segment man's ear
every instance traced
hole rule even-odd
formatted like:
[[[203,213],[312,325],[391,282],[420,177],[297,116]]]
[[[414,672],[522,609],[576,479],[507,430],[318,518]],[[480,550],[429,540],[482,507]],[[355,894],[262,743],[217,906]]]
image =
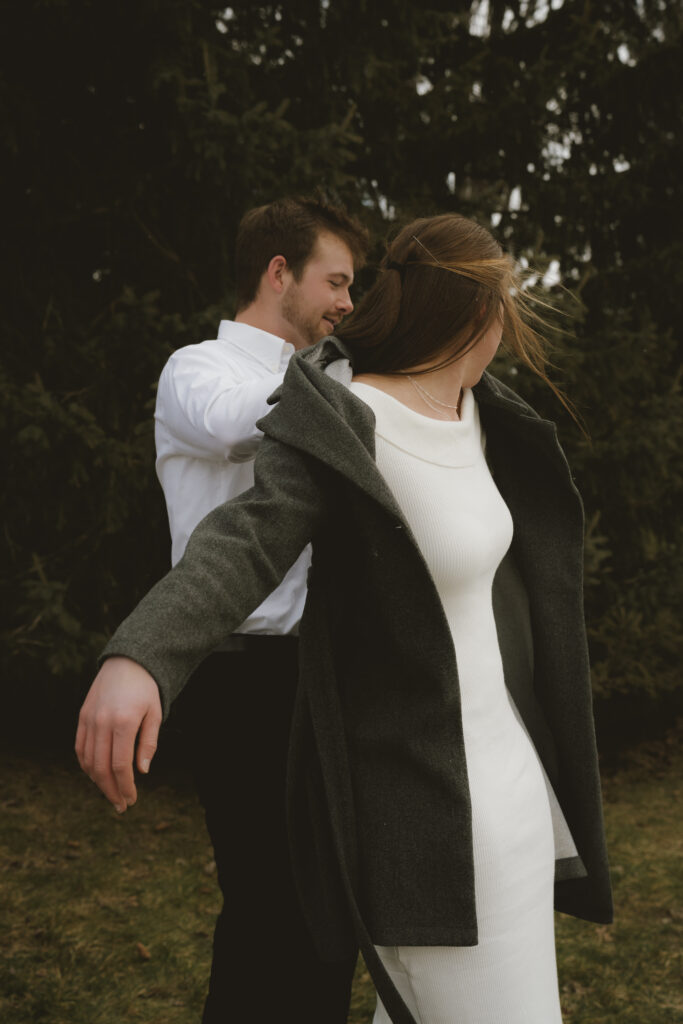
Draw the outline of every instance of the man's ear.
[[[284,256],[280,255],[276,255],[270,261],[264,276],[265,276],[271,289],[278,294],[282,294],[285,286],[288,269],[287,262]]]

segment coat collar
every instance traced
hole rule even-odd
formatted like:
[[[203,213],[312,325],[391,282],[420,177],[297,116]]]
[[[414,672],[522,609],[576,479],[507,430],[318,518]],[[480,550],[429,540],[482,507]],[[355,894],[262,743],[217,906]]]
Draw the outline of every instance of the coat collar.
[[[351,353],[339,339],[329,335],[313,347],[297,353],[290,361],[283,385],[269,398],[274,409],[257,424],[266,435],[307,453],[347,478],[386,508],[392,515],[405,521],[392,493],[377,469],[375,461],[375,418],[372,410],[348,389],[353,374]],[[481,380],[472,390],[481,408],[484,428],[489,417],[504,421],[506,428],[517,429],[555,458],[559,455],[566,468],[566,461],[557,442],[555,424],[543,419],[511,389],[489,373],[484,373]]]
[[[329,377],[348,386],[352,378],[353,372],[352,354],[342,341],[334,336],[325,337],[315,346],[299,353],[298,358],[320,369]],[[527,418],[535,422],[544,422],[553,427],[552,423],[541,419],[534,409],[510,388],[490,373],[484,372],[480,381],[472,390],[478,402],[497,407],[515,415]]]
[[[256,425],[268,436],[305,452],[347,478],[381,505],[393,516],[404,522],[403,515],[390,489],[377,469],[375,461],[375,419],[373,411],[348,389],[352,374],[350,354],[339,340],[331,336],[325,338],[314,347],[298,353],[290,361],[283,384],[268,400],[275,408]]]

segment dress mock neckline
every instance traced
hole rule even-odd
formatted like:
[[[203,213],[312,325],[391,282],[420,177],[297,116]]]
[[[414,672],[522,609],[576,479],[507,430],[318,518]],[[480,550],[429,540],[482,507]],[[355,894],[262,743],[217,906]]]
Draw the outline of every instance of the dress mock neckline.
[[[474,464],[482,454],[481,433],[477,403],[470,388],[463,389],[460,421],[438,420],[415,411],[384,391],[359,381],[351,381],[350,390],[369,405],[375,414],[377,435],[390,444],[426,462],[451,467],[466,467]]]

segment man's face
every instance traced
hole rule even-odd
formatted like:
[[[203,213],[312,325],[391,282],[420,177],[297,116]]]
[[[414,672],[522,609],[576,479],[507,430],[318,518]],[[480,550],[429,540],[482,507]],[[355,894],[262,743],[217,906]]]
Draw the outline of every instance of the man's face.
[[[353,281],[353,260],[351,252],[344,242],[332,234],[320,233],[311,257],[305,266],[301,280],[297,282],[288,271],[287,287],[282,296],[281,314],[292,329],[292,341],[296,348],[303,348],[314,344],[322,338],[332,333],[340,320],[354,308],[348,290]]]

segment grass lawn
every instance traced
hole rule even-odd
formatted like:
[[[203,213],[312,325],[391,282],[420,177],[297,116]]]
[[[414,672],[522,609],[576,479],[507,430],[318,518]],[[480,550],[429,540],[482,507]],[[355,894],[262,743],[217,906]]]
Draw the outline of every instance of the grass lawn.
[[[4,1024],[192,1024],[199,1021],[208,971],[213,923],[220,903],[211,851],[198,804],[188,785],[157,785],[146,779],[138,805],[119,818],[77,768],[57,762],[43,763],[15,754],[0,756],[3,780],[0,825],[0,1021]],[[683,1021],[679,963],[683,925],[680,820],[683,756],[673,733],[667,740],[639,748],[624,765],[605,779],[605,806],[618,918],[611,928],[557,916],[558,957],[565,1024],[672,1024]],[[370,1024],[375,999],[367,973],[359,964],[349,1024]]]

